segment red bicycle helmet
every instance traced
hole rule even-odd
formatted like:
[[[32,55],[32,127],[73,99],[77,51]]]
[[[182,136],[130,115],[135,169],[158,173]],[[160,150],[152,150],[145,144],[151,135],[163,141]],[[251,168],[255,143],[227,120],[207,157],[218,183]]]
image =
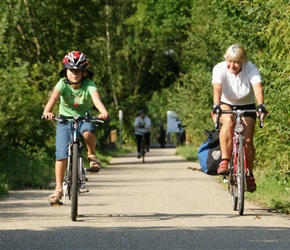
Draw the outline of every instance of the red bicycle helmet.
[[[93,77],[94,74],[89,70],[88,69],[89,65],[89,61],[85,54],[79,51],[71,51],[73,52],[69,52],[63,59],[63,63],[64,67],[59,73],[60,77],[65,77],[66,75],[66,69],[73,69],[84,70],[88,71],[88,76],[89,78]]]

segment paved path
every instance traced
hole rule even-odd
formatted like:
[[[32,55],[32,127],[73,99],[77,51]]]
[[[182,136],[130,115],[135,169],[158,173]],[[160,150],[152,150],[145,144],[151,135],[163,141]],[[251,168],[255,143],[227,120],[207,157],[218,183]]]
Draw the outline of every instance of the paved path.
[[[87,187],[91,192],[79,196],[79,216],[76,222],[70,220],[70,204],[57,207],[50,207],[47,201],[50,190],[12,191],[6,199],[0,201],[0,249],[131,249],[135,250],[142,249],[261,249],[289,249],[290,241],[290,221],[288,216],[283,216],[267,212],[267,210],[250,203],[245,202],[245,216],[240,216],[231,208],[230,197],[224,186],[218,183],[217,177],[208,176],[200,172],[189,169],[199,167],[196,163],[189,162],[175,155],[175,149],[151,149],[146,158],[146,164],[132,154],[121,157],[114,158],[109,165],[98,174],[90,175]]]

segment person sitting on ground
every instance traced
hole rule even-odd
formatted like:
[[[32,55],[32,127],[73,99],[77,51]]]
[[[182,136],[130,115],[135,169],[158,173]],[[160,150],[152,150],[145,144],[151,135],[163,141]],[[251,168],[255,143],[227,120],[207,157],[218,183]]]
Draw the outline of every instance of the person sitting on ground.
[[[59,74],[61,78],[54,88],[49,100],[46,105],[43,114],[46,120],[52,120],[54,117],[53,108],[60,99],[59,108],[59,114],[65,116],[84,115],[90,111],[93,104],[100,111],[99,118],[105,120],[108,118],[108,113],[100,98],[97,88],[94,82],[89,79],[92,78],[93,74],[89,69],[88,71],[89,63],[88,58],[81,51],[71,51],[63,59],[63,63],[64,67]],[[58,122],[56,130],[56,152],[55,173],[56,183],[55,190],[49,197],[49,202],[53,204],[59,203],[63,193],[62,186],[67,163],[68,153],[68,148],[71,138],[71,122],[61,123]],[[95,154],[96,140],[94,123],[88,122],[82,122],[80,125],[80,132],[84,139],[87,147],[88,154],[88,158],[90,162],[90,170],[98,172],[101,167],[101,163],[98,159]]]

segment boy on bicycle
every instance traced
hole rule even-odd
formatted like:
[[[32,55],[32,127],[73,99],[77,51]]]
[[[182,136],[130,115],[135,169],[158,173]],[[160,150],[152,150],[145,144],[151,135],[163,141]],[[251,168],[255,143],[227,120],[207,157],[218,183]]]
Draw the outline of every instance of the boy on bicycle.
[[[49,100],[46,105],[43,114],[46,120],[51,120],[55,117],[52,111],[54,106],[60,99],[59,108],[59,114],[67,116],[80,115],[84,115],[91,110],[93,104],[100,111],[99,118],[105,120],[108,118],[108,113],[100,98],[96,85],[91,79],[93,77],[93,73],[88,69],[89,65],[89,61],[85,54],[79,51],[71,51],[63,59],[63,68],[59,74],[61,78],[54,88]],[[56,186],[54,191],[48,198],[51,204],[59,203],[62,196],[62,184],[66,168],[68,156],[68,148],[71,137],[70,123],[58,123],[56,130],[56,155],[55,170]],[[96,140],[94,123],[84,122],[80,124],[80,132],[84,139],[88,150],[88,158],[90,162],[90,171],[94,171],[98,172],[101,167],[101,163],[97,158],[95,154]]]

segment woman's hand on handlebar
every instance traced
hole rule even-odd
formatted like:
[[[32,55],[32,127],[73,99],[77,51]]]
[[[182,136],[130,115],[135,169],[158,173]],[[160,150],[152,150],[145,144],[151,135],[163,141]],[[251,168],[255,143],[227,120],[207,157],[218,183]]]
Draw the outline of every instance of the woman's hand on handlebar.
[[[219,118],[221,114],[221,110],[222,111],[220,107],[220,104],[216,104],[218,105],[213,105],[213,108],[211,114],[212,114],[212,118],[214,121],[216,130],[217,129],[219,129]]]
[[[261,121],[263,122],[265,119],[268,113],[268,112],[265,107],[265,105],[261,104],[259,106],[258,104],[257,111],[257,116],[260,117]]]

